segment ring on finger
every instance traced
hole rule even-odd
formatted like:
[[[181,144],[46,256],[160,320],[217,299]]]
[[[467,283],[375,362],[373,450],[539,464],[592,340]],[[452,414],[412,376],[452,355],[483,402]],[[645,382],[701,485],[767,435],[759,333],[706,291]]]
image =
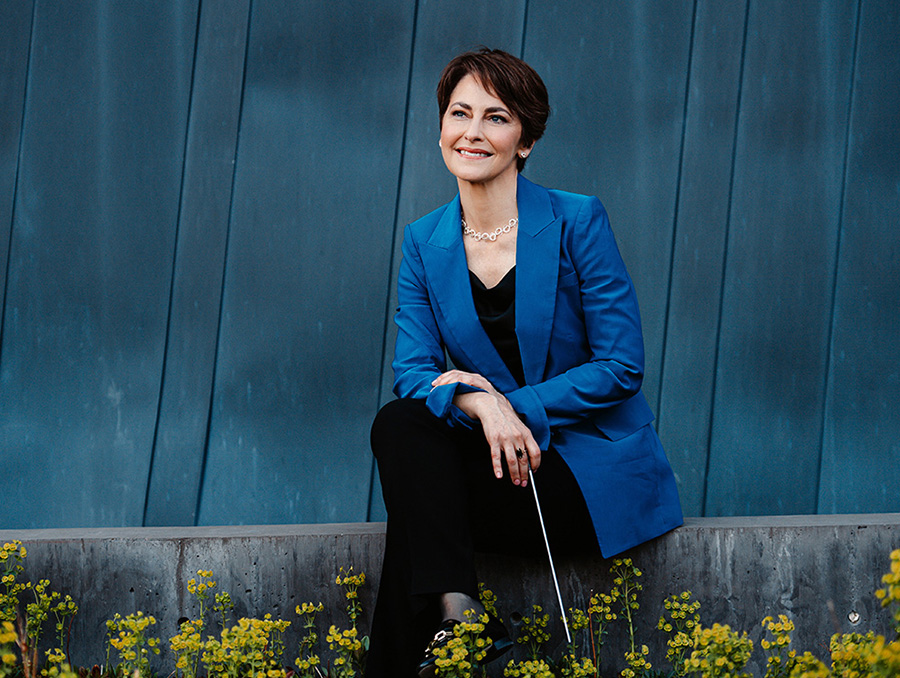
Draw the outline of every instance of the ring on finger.
[[[524,453],[522,449],[521,448],[517,448],[515,452],[516,453],[516,457],[520,459],[524,456]]]

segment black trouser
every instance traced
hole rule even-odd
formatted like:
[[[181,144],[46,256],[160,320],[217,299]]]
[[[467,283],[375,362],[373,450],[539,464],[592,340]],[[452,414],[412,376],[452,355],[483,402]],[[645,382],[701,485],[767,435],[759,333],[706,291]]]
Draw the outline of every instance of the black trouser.
[[[429,412],[423,400],[403,399],[390,402],[376,416],[371,435],[372,449],[377,460],[388,518],[385,556],[373,620],[366,678],[411,678],[440,621],[437,603],[439,593],[461,592],[477,599],[477,581],[474,566],[474,550],[539,556],[544,553],[544,544],[531,486],[519,488],[511,483],[504,463],[504,479],[494,477],[487,440],[479,426],[472,430],[449,426]],[[589,550],[599,551],[588,511],[574,476],[560,456],[551,449],[543,453],[540,469],[534,473],[553,554]]]

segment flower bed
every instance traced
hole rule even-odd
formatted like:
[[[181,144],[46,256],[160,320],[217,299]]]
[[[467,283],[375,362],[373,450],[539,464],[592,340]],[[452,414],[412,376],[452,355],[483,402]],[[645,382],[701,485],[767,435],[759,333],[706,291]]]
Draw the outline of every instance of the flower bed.
[[[150,676],[150,658],[166,646],[174,669],[170,675],[188,678],[225,676],[339,678],[359,675],[364,664],[367,642],[358,625],[363,613],[359,596],[366,575],[341,570],[334,582],[344,590],[348,625],[343,629],[331,623],[322,645],[317,618],[325,606],[308,602],[295,606],[304,633],[296,652],[286,648],[281,635],[295,620],[244,617],[232,624],[230,618],[234,606],[230,593],[219,591],[211,571],[201,570],[186,585],[195,602],[196,617],[181,621],[179,632],[164,644],[153,634],[156,618],[141,611],[108,620],[107,657],[91,669],[72,670],[67,660],[67,634],[77,610],[75,601],[52,590],[47,580],[29,581],[23,577],[26,549],[16,540],[0,548],[0,625],[0,676],[113,676]],[[668,638],[664,669],[651,665],[648,646],[639,641],[633,618],[640,608],[643,572],[628,558],[614,560],[610,569],[613,584],[609,591],[590,594],[587,610],[568,608],[574,636],[561,653],[552,653],[548,628],[551,615],[536,603],[522,619],[510,618],[521,654],[507,663],[502,675],[539,678],[620,675],[626,678],[698,675],[707,678],[750,676],[744,669],[754,648],[746,632],[738,633],[725,624],[702,625],[700,605],[688,591],[666,597],[657,627]],[[761,620],[765,635],[759,644],[766,658],[766,678],[823,678],[827,676],[894,677],[900,675],[900,550],[892,551],[890,569],[875,596],[891,612],[894,637],[888,638],[871,632],[835,633],[830,642],[830,667],[808,652],[800,654],[790,646],[793,622],[786,616]],[[474,615],[456,629],[458,638],[438,659],[439,675],[460,678],[485,674],[477,662],[488,640],[483,637],[483,620]],[[600,652],[614,624],[623,627],[620,666],[601,667]],[[482,599],[486,608],[498,614],[502,612],[492,591],[483,588]],[[53,646],[41,654],[38,650],[43,634],[52,625],[55,633]]]

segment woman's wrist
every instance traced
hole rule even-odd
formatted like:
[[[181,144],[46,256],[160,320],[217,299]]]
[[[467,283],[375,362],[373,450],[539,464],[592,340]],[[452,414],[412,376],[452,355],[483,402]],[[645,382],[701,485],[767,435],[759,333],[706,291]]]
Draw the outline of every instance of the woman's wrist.
[[[453,404],[474,420],[481,420],[481,415],[484,411],[485,406],[489,406],[496,396],[484,391],[477,391],[454,395]]]

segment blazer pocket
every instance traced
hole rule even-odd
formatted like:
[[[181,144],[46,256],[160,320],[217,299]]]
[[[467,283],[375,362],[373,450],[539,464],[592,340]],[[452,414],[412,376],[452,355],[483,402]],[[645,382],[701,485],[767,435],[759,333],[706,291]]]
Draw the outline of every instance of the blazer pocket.
[[[632,434],[653,421],[654,417],[642,393],[639,393],[617,406],[599,412],[592,417],[593,423],[603,436],[612,441],[618,441]]]

